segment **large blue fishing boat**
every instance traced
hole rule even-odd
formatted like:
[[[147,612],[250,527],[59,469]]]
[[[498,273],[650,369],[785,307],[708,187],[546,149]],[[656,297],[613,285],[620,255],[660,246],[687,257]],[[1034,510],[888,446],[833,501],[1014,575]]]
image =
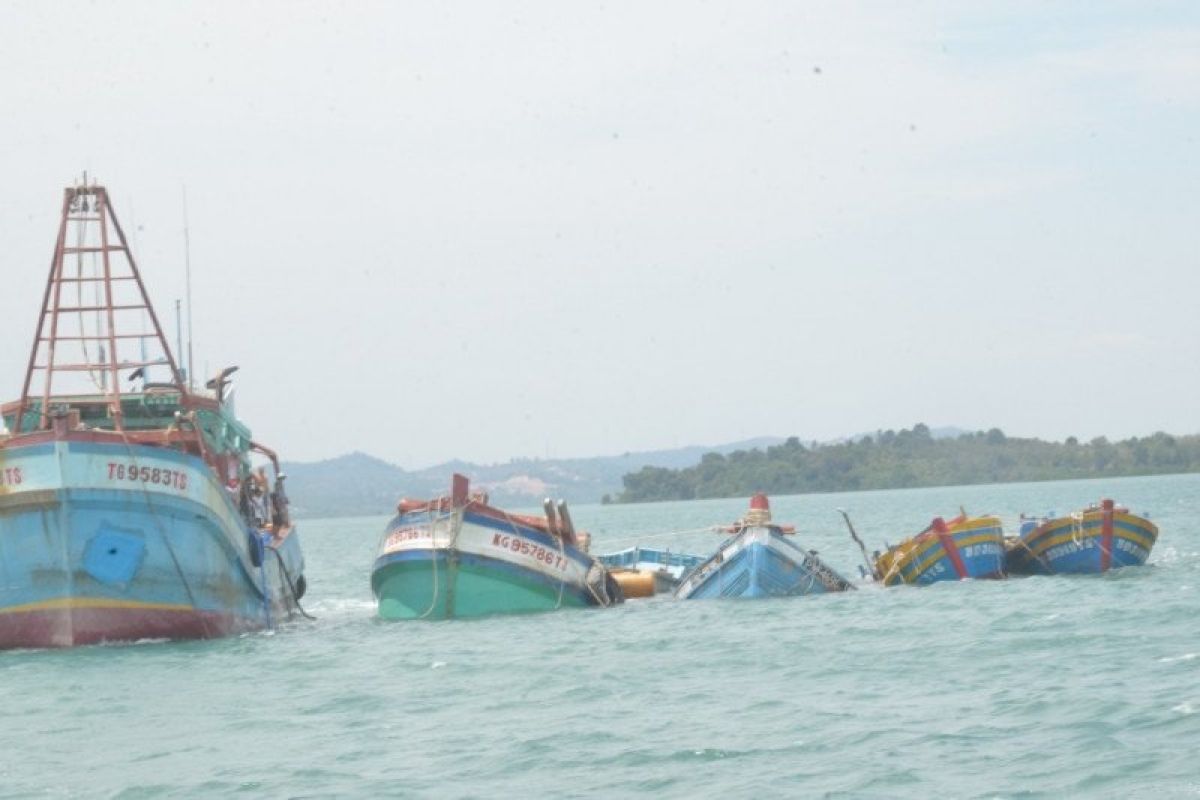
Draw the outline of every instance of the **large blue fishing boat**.
[[[1146,518],[1133,514],[1110,499],[1106,499],[1097,504],[1065,517],[1047,519],[1026,524],[1019,536],[1007,541],[1006,568],[1012,574],[1097,574],[1121,567],[1142,565],[1146,562],[1158,536],[1158,528]]]
[[[304,591],[303,560],[275,453],[253,441],[249,430],[236,418],[228,398],[230,368],[196,391],[171,353],[105,189],[85,183],[66,189],[57,241],[21,397],[0,410],[6,432],[0,439],[0,647],[51,647],[157,638],[203,638],[268,627],[295,610]],[[251,463],[252,452],[273,464],[274,481]]]
[[[722,543],[712,556],[683,576],[675,594],[678,599],[699,599],[723,597],[762,598],[826,593],[853,589],[852,584],[823,562],[814,551],[807,551],[785,538],[794,534],[794,528],[772,523],[767,495],[758,492],[750,499],[750,509],[744,518],[722,530],[733,535]]]

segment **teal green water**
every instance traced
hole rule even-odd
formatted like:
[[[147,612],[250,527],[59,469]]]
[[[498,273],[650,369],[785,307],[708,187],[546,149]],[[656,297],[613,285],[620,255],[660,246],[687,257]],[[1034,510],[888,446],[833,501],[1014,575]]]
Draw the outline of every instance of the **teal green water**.
[[[898,539],[963,504],[972,512],[999,512],[1011,525],[1019,511],[1070,510],[1106,494],[1152,516],[1162,530],[1149,566],[1099,577],[1035,578],[860,591],[822,597],[751,601],[635,601],[618,608],[439,622],[383,622],[374,618],[368,574],[383,519],[309,521],[302,526],[310,587],[306,607],[320,620],[229,640],[0,653],[0,797],[407,796],[625,795],[775,797],[1196,797],[1200,788],[1200,476],[1163,477],[772,498],[776,520],[797,522],[804,541],[849,577],[860,559],[833,509],[847,506],[869,544]],[[575,508],[576,523],[593,531],[595,550],[641,542],[711,550],[719,541],[714,533],[652,538],[650,532],[695,528],[736,518],[745,500]]]

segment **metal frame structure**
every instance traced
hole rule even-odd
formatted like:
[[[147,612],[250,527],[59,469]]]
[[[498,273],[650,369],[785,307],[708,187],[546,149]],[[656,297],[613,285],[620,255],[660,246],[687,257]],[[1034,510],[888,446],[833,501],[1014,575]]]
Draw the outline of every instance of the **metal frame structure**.
[[[107,190],[102,185],[87,185],[86,177],[81,185],[65,188],[60,224],[41,310],[15,419],[15,433],[19,433],[30,404],[35,371],[45,372],[37,430],[49,429],[50,401],[54,398],[53,381],[55,373],[84,371],[108,375],[101,386],[107,399],[115,430],[124,432],[119,372],[125,369],[169,365],[172,385],[179,392],[184,405],[192,400],[149,298],[124,232],[112,207]],[[108,343],[108,363],[59,363],[56,359],[57,344],[68,341]],[[156,339],[161,347],[164,359],[123,361],[119,359],[118,341]],[[95,305],[63,305],[63,284],[85,284],[101,284],[104,297]],[[67,256],[96,252],[102,258],[103,272],[101,276],[68,276],[66,270]],[[153,332],[118,331],[116,311],[145,310],[153,327]],[[90,222],[99,223],[100,246],[67,246],[69,228],[76,226],[82,243],[84,228]],[[114,299],[114,282],[134,281],[141,302],[118,304]],[[83,314],[103,313],[107,329],[91,337],[84,333]],[[60,321],[71,314],[79,315],[79,336],[60,335]],[[36,363],[45,343],[45,364]],[[110,224],[119,244],[110,243]],[[119,255],[124,255],[127,270],[121,268]]]

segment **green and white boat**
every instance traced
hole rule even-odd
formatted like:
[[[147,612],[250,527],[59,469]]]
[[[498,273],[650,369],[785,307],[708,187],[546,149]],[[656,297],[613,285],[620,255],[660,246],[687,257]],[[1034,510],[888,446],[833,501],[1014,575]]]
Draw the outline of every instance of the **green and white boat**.
[[[427,501],[401,500],[397,516],[390,521],[381,540],[371,579],[380,617],[387,619],[438,619],[554,610],[563,607],[609,606],[622,601],[620,591],[604,565],[587,553],[583,535],[577,535],[564,502],[555,507],[547,499],[545,518],[512,514],[488,505],[486,494],[470,494],[467,477],[455,474],[450,496]]]

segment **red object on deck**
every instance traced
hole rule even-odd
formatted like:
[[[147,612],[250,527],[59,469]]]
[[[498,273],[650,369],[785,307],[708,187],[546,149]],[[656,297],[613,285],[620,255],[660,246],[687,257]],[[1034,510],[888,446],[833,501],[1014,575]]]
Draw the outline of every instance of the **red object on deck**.
[[[951,562],[959,580],[967,578],[967,572],[964,563],[951,534],[949,527],[942,517],[935,517],[931,524],[931,528],[938,538],[944,551]]]
[[[453,507],[458,508],[464,507],[468,503],[469,486],[469,482],[468,478],[460,474],[454,473],[452,480],[452,489],[451,498]]]
[[[1102,533],[1100,563],[1101,573],[1110,570],[1111,562],[1113,542],[1114,501],[1110,499],[1104,499],[1101,504],[1102,510]]]
[[[769,511],[769,503],[767,495],[761,492],[756,492],[750,499],[750,510]]]

